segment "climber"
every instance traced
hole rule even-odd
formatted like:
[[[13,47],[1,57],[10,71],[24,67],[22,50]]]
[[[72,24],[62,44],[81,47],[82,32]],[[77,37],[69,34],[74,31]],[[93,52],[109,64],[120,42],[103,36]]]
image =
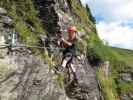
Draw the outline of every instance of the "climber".
[[[63,57],[60,68],[58,68],[58,71],[62,72],[62,70],[63,72],[67,64],[70,64],[74,74],[75,74],[75,70],[76,71],[72,64],[73,57],[76,55],[75,50],[76,52],[75,44],[77,40],[77,28],[74,26],[70,26],[70,28],[69,26],[67,30],[68,34],[68,38],[66,41],[62,36],[61,39],[58,44],[62,47],[66,49],[63,51]]]

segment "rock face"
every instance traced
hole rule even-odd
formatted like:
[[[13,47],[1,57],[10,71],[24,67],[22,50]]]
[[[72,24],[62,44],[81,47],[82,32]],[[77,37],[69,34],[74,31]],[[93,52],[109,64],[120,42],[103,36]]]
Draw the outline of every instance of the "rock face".
[[[121,96],[121,100],[133,100],[133,93],[129,93],[127,94],[123,94],[119,95]]]
[[[133,73],[131,72],[124,72],[122,73],[121,71],[120,76],[121,81],[125,82],[126,83],[132,83],[133,81]],[[124,93],[120,94],[121,100],[132,100],[133,98],[133,93],[131,92],[127,92],[129,93]]]
[[[129,73],[131,72],[127,73],[121,73],[120,75],[122,80],[128,82],[132,82],[133,80],[133,73]]]
[[[9,48],[5,48],[5,47],[0,49],[0,100],[68,100],[64,90],[60,88],[55,78],[57,76],[49,70],[49,68],[48,64],[35,56],[32,54],[31,54],[30,50],[29,50],[25,48],[20,48],[15,51],[9,51]],[[12,26],[12,23],[7,23],[1,22],[6,18],[10,19],[10,17],[4,15],[0,15],[2,17],[0,20],[1,21],[0,26],[0,45],[7,45],[5,44],[8,40],[8,36],[11,31],[12,33],[13,28],[9,26]]]
[[[76,69],[76,75],[78,80],[77,84],[74,79],[70,84],[64,83],[64,87],[67,84],[67,87],[60,88],[58,81],[56,79],[57,75],[52,72],[49,68],[49,65],[44,61],[38,57],[32,54],[32,52],[26,48],[22,47],[11,52],[10,53],[9,48],[4,48],[0,49],[0,67],[2,68],[0,71],[0,100],[100,100],[99,95],[98,85],[97,83],[95,70],[90,66],[87,59],[84,55],[79,59],[75,58],[73,62],[73,64]],[[51,33],[53,37],[57,34],[65,33],[62,35],[65,36],[66,30],[68,25],[72,23],[73,23],[73,19],[71,17],[71,9],[69,4],[67,0],[35,0],[34,2],[36,6],[40,13],[40,17],[42,20],[45,28],[50,35]],[[7,12],[3,9],[0,14],[1,18],[0,19],[0,44],[5,44],[8,40],[9,33],[13,31],[12,22],[12,20],[7,16],[2,14]],[[6,17],[9,20],[5,20]]]
[[[60,30],[60,27],[57,22],[58,22],[59,19],[57,14],[56,11],[57,7],[56,0],[36,0],[34,1],[36,6],[40,13],[40,18],[41,18],[44,25],[44,27],[48,32],[48,33],[53,35],[59,32],[57,31]]]
[[[78,84],[76,85],[72,85],[75,83],[73,82],[66,88],[66,92],[69,97],[72,98],[76,98],[76,100],[100,100],[99,93],[97,85],[96,76],[95,72],[90,65],[89,65],[85,56],[83,57],[82,55],[82,58],[80,60],[74,59],[73,63],[75,68],[76,68],[76,74],[78,82]]]

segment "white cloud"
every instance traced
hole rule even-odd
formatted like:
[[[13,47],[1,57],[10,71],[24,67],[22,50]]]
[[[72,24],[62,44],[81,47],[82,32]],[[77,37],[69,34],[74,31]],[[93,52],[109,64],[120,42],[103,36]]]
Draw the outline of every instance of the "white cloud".
[[[133,10],[133,0],[80,0],[84,3],[88,3],[90,6],[94,15],[97,16],[95,15],[100,15],[107,21],[113,21],[120,20],[118,21],[129,20],[133,20],[133,13],[132,8]]]
[[[122,48],[133,49],[133,9],[133,0],[80,0],[84,3],[83,4],[87,3],[90,7],[91,8],[93,15],[98,19],[96,19],[98,23],[97,24],[97,28],[100,38],[108,42],[112,46],[120,47]],[[98,18],[102,18],[102,20],[100,19]]]
[[[101,22],[98,24],[97,23],[97,27],[99,35],[102,40],[108,41],[108,43],[112,46],[120,47],[122,48],[133,49],[133,29],[131,27],[127,26],[121,26],[121,23],[119,22],[113,22],[109,23]]]

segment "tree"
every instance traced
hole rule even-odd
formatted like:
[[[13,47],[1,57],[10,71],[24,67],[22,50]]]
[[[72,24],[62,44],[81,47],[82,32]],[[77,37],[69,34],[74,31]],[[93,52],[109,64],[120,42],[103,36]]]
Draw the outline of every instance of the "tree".
[[[89,19],[94,23],[96,23],[96,21],[94,17],[93,17],[90,9],[87,3],[86,5],[86,11],[87,9]]]
[[[82,7],[82,3],[81,0],[78,0],[79,3]]]

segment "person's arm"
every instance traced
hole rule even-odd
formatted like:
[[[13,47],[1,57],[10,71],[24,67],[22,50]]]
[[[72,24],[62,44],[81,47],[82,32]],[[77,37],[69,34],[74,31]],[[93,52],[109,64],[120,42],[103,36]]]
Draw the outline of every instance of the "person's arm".
[[[64,44],[68,46],[71,46],[72,44],[72,43],[68,41],[63,38],[61,39]]]
[[[68,41],[63,38],[61,38],[61,39],[57,41],[58,46],[63,47],[64,48],[65,46],[65,48],[71,46],[72,44],[72,43]]]

